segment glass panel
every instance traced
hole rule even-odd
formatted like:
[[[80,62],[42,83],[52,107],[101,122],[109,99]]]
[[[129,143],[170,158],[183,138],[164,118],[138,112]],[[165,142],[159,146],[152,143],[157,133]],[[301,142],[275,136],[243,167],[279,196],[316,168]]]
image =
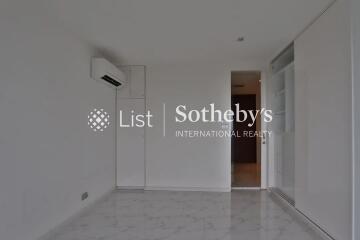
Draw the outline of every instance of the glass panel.
[[[270,83],[270,100],[271,108],[273,111],[273,121],[270,128],[271,128],[273,135],[271,147],[273,146],[274,176],[273,186],[271,186],[292,204],[294,201],[294,62],[294,50],[293,45],[291,45],[286,49],[276,58],[271,62],[272,76]]]

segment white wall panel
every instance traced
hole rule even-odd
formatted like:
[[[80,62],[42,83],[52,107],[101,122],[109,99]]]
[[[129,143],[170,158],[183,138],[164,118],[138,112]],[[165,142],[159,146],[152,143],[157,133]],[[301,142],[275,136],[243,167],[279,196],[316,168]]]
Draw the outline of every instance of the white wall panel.
[[[125,73],[127,79],[126,84],[117,91],[117,96],[120,98],[145,98],[145,79],[146,71],[145,66],[139,65],[130,65],[126,66],[122,66],[118,67]]]
[[[351,10],[352,22],[352,31],[353,61],[352,65],[353,69],[353,113],[354,127],[353,132],[354,140],[353,147],[354,159],[353,169],[355,174],[354,178],[353,193],[353,212],[354,216],[353,220],[353,240],[360,239],[360,176],[360,113],[360,48],[360,16],[359,12],[360,6],[360,1],[356,0],[352,0]]]
[[[350,49],[349,12],[345,1],[338,1],[295,41],[295,187],[295,203],[297,208],[315,222],[336,239],[351,240],[351,120],[351,98]]]
[[[130,83],[131,91],[131,97],[136,98],[144,98],[145,96],[145,67],[143,66],[131,66],[131,85]]]
[[[220,110],[231,109],[231,71],[238,70],[261,70],[263,65],[239,62],[231,64],[209,64],[205,63],[201,65],[182,64],[178,65],[155,65],[147,66],[147,108],[154,114],[154,127],[146,129],[146,183],[148,188],[154,189],[184,189],[229,191],[231,184],[231,138],[181,138],[175,137],[175,130],[197,129],[210,130],[221,130],[222,124],[194,123],[176,124],[174,119],[176,105],[186,105],[190,109],[200,109],[213,102]],[[166,103],[166,137],[163,136],[163,103]]]
[[[10,240],[34,240],[73,215],[115,187],[115,126],[115,91],[104,84],[90,78],[90,63],[91,57],[98,54],[85,42],[75,36],[61,25],[48,16],[47,5],[44,1],[14,1],[1,1],[0,14],[0,27],[2,34],[0,46],[1,57],[0,62],[1,79],[0,84],[0,112],[1,116],[0,133],[0,151],[1,155],[0,166],[0,238]],[[93,132],[87,125],[87,115],[94,108],[104,108],[111,116],[111,126],[103,132]],[[81,202],[82,192],[88,192],[89,198]]]
[[[118,116],[117,139],[117,187],[144,187],[144,177],[145,169],[144,156],[145,152],[144,145],[144,136],[145,132],[143,127],[120,127],[120,120]],[[117,114],[120,115],[120,111],[122,111],[122,125],[129,125],[131,122],[131,111],[134,111],[134,114],[144,114],[145,110],[145,106],[144,99],[129,99],[117,98]]]

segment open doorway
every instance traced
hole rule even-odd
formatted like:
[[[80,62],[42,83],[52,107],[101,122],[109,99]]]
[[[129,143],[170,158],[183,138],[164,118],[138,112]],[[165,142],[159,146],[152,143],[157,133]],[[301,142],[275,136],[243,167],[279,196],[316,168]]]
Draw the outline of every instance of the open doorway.
[[[245,134],[248,132],[261,132],[261,122],[260,117],[256,119],[255,124],[248,126],[252,119],[248,118],[248,120],[243,122],[233,122],[233,129],[237,134],[232,137],[231,144],[232,177],[232,188],[261,188],[261,138],[251,135]],[[241,110],[254,110],[261,109],[261,86],[260,82],[261,76],[261,71],[233,71],[231,74],[231,102],[232,110],[235,111],[235,105],[239,104]]]

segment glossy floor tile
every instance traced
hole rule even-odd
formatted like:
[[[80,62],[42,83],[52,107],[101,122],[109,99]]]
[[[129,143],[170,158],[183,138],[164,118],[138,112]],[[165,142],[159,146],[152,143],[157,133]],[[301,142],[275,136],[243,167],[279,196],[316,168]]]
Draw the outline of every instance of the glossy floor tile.
[[[277,200],[265,191],[239,191],[227,193],[184,192],[156,191],[134,192],[116,191],[107,198],[59,230],[48,239],[55,240],[189,240],[267,240],[320,240],[321,238]]]
[[[232,187],[260,187],[261,185],[261,165],[256,163],[233,163],[232,182]]]

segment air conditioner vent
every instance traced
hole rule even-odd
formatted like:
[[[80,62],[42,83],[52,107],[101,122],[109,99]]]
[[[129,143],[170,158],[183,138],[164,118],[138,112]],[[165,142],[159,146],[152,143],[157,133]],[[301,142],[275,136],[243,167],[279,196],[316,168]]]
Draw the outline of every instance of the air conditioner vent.
[[[121,86],[122,84],[114,79],[108,75],[105,75],[100,78],[111,84],[117,87]]]
[[[105,83],[111,87],[117,88],[117,89],[126,85],[126,77],[124,73],[118,68],[114,65],[105,59],[103,58],[92,58],[91,65],[91,77],[96,80]]]

